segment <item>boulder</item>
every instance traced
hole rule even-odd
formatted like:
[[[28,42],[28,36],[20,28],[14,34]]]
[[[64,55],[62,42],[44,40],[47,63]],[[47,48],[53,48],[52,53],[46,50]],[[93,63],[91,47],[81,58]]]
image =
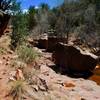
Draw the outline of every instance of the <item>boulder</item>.
[[[47,34],[43,34],[39,37],[41,38],[38,40],[38,46],[37,44],[38,47],[43,49],[47,49],[48,45],[48,35]]]
[[[38,47],[41,48],[46,49],[46,51],[51,52],[52,52],[52,48],[55,47],[53,46],[59,42],[66,43],[67,42],[67,38],[54,36],[48,36],[45,34],[43,34],[38,41]]]
[[[65,43],[67,43],[67,38],[61,37],[55,37],[57,36],[50,37],[49,35],[48,40],[48,44],[47,51],[52,52],[52,49],[56,44],[60,42]]]
[[[39,39],[38,42],[38,47],[42,49],[47,49],[48,45],[48,40],[46,39]]]
[[[54,46],[53,51],[52,57],[54,62],[57,66],[59,66],[61,72],[65,71],[70,72],[85,73],[83,72],[93,71],[97,64],[98,58],[98,57],[93,54],[88,52],[89,51],[82,51],[80,48],[72,46],[73,45],[69,45],[65,44],[67,45],[60,43],[58,43]]]

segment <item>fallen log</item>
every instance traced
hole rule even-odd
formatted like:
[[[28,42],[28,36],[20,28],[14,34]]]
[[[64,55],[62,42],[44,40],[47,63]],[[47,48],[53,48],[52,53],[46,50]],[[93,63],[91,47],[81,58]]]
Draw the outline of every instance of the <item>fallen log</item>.
[[[58,43],[54,46],[53,51],[52,57],[54,62],[57,66],[59,66],[61,72],[64,72],[65,71],[69,73],[82,73],[92,71],[94,70],[96,66],[98,61],[98,57],[97,56],[93,54],[88,52],[89,51],[82,51],[80,48],[69,45],[65,44],[67,45],[60,43]]]

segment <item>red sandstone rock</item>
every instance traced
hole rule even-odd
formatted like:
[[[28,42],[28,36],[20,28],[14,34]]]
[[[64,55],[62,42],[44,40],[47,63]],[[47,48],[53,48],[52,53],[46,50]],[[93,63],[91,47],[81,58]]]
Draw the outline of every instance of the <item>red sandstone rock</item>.
[[[53,54],[52,56],[54,61],[56,65],[60,66],[60,68],[62,71],[66,71],[65,70],[69,72],[77,72],[81,73],[82,72],[93,71],[94,67],[95,68],[97,64],[97,59],[98,57],[86,51],[87,52],[85,52],[78,48],[74,47],[70,45],[66,45],[59,43],[55,45]]]

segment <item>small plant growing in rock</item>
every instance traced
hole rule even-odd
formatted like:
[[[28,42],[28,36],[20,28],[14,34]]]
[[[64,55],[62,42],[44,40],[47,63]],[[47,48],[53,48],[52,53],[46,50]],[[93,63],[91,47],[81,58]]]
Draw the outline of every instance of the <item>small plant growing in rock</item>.
[[[24,45],[22,46],[20,46],[17,50],[18,56],[19,54],[19,59],[24,62],[28,64],[29,64],[36,61],[36,60],[39,56],[40,54],[35,50]]]
[[[23,62],[19,61],[18,59],[14,59],[13,61],[12,59],[11,66],[11,67],[15,69],[15,70],[18,69],[22,69],[22,70],[26,67],[28,66]]]
[[[25,95],[27,92],[26,88],[27,90],[27,83],[25,81],[21,80],[16,80],[12,82],[10,92],[9,91],[9,96],[12,96],[13,98],[13,100],[22,100],[24,94]]]
[[[5,53],[6,51],[7,50],[1,47],[0,48],[0,53],[1,55]]]

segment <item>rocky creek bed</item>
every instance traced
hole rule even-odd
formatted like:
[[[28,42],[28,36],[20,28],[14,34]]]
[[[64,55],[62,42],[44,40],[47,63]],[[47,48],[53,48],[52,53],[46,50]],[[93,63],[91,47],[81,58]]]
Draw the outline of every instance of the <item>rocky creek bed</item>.
[[[46,52],[42,52],[42,55],[39,60],[38,63],[40,67],[40,74],[39,72],[38,77],[44,81],[47,87],[47,91],[45,88],[45,86],[41,85],[40,90],[37,85],[34,87],[36,91],[32,91],[31,89],[27,90],[31,93],[30,94],[34,95],[35,100],[100,100],[100,86],[95,82],[88,79],[78,78],[72,78],[66,75],[61,75],[60,73],[56,73],[53,69],[52,67],[54,64],[51,60],[51,53]],[[0,100],[13,100],[9,97],[6,97],[9,88],[8,87],[8,83],[10,75],[10,74],[12,71],[11,67],[8,66],[10,66],[10,62],[14,57],[14,55],[12,54],[8,54],[0,56],[0,83],[1,87],[0,88]],[[27,97],[24,99],[29,100],[34,100],[32,99]],[[34,76],[33,77],[34,79]]]

